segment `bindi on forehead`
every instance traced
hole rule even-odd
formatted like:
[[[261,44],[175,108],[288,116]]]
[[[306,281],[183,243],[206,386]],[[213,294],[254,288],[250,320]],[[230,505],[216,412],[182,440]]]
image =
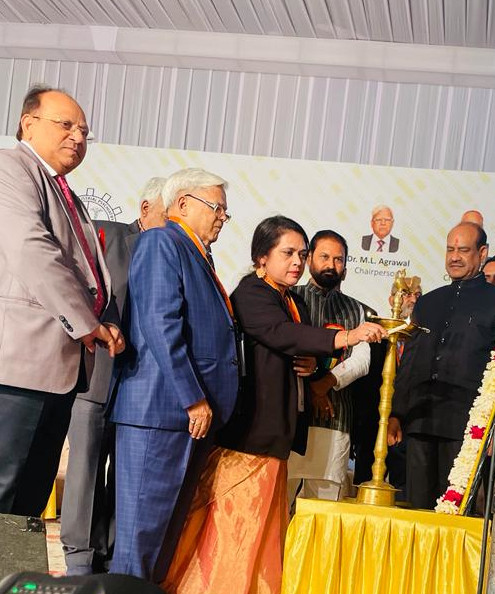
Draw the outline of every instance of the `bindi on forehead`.
[[[476,244],[476,234],[467,232],[460,232],[448,236],[447,241],[447,245],[450,247],[454,247],[461,248],[459,247],[469,248],[473,248]]]

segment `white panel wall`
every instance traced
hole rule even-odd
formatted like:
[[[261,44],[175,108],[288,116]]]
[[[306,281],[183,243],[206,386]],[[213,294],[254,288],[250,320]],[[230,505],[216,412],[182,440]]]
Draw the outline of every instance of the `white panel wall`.
[[[236,72],[17,59],[0,59],[0,134],[14,134],[17,127],[22,98],[30,84],[41,82],[63,87],[77,98],[85,110],[97,140],[107,143],[333,161],[429,168],[495,171],[495,103],[492,90],[428,85]]]

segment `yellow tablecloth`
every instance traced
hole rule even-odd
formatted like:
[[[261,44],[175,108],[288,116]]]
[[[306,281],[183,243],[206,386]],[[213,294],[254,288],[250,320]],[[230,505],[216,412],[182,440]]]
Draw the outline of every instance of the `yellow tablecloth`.
[[[296,513],[288,529],[285,551],[282,594],[476,594],[483,523],[482,519],[436,514],[432,512],[324,501],[298,499]]]

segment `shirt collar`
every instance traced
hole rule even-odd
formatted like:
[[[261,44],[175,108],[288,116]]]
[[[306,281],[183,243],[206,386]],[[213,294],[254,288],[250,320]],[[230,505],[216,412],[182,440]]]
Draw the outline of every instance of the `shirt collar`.
[[[207,247],[198,235],[189,227],[190,231],[192,232],[199,242],[204,249],[207,255],[208,254],[211,258],[212,256],[212,254],[211,247]],[[180,228],[180,225],[174,221],[173,220],[169,222],[171,222],[179,226]]]
[[[331,293],[335,291],[335,289],[326,289],[319,287],[311,278],[306,285],[307,289],[311,292],[317,295],[324,297],[328,296]]]
[[[476,276],[469,279],[459,280],[452,280],[452,285],[467,286],[469,287],[474,286],[482,285],[487,282],[483,273],[479,272]]]
[[[390,238],[390,234],[387,235],[381,239],[384,243],[383,244],[384,246],[389,244]],[[378,243],[378,241],[380,241],[380,238],[373,233],[372,240],[372,244],[374,243]]]
[[[28,142],[24,140],[19,141],[28,148],[35,156],[47,170],[49,174],[53,177],[57,176],[58,174],[50,165],[43,160],[40,156]]]

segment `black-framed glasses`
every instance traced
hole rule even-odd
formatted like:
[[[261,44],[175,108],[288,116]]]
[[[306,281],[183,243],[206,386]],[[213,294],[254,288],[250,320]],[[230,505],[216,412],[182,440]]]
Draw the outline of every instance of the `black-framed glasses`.
[[[183,194],[187,197],[190,197],[199,201],[211,208],[217,217],[217,218],[225,217],[225,222],[229,222],[232,217],[222,205],[218,203],[209,202],[203,198],[190,194]]]
[[[65,131],[71,133],[76,132],[74,131],[78,130],[85,140],[90,141],[94,138],[88,127],[81,126],[69,120],[64,120],[60,118],[56,117],[51,117],[35,115],[31,114],[34,119],[37,119],[49,121],[57,125]]]

